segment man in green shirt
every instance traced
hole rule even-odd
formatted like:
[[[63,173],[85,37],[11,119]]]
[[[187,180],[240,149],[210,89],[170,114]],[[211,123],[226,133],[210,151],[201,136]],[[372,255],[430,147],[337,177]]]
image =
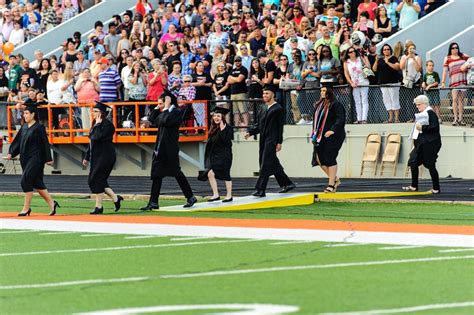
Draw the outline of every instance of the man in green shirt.
[[[11,55],[9,58],[10,65],[7,73],[8,81],[8,87],[10,90],[19,88],[18,87],[18,81],[22,70],[21,66],[17,63],[17,58],[15,55]]]
[[[335,37],[330,35],[329,28],[326,26],[322,26],[321,30],[323,37],[317,40],[314,46],[314,49],[317,50],[318,46],[323,45],[329,46],[331,49],[333,57],[339,60],[339,48],[336,44],[335,41]]]

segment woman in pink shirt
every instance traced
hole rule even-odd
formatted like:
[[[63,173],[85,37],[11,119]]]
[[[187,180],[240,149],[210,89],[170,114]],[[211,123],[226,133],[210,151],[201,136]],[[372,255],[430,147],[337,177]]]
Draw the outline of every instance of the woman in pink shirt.
[[[154,71],[148,74],[148,92],[145,100],[152,101],[157,101],[159,96],[163,93],[167,85],[168,78],[166,70],[162,64],[161,60],[157,59],[153,59],[151,62]]]
[[[98,82],[91,75],[90,68],[84,68],[82,71],[80,76],[74,87],[77,94],[77,104],[92,104],[99,100],[99,94],[100,88]],[[91,113],[89,107],[83,106],[85,107],[81,107],[81,117],[83,124],[83,129],[90,129]]]

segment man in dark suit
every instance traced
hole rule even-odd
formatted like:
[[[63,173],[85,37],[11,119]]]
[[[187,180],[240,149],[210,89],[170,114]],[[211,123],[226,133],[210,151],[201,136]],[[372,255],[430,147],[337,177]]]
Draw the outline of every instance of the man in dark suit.
[[[438,117],[429,105],[429,101],[428,97],[424,95],[420,95],[413,100],[417,107],[417,108],[420,113],[426,113],[428,116],[428,124],[422,124],[416,121],[412,136],[414,140],[414,147],[410,154],[408,165],[410,166],[412,177],[412,182],[410,186],[403,187],[403,190],[408,191],[418,191],[418,186],[419,166],[423,165],[429,170],[433,185],[431,191],[434,194],[439,194],[440,190],[439,175],[435,165],[441,146],[441,138]]]
[[[283,136],[284,114],[284,110],[275,100],[275,92],[273,88],[269,86],[264,88],[263,95],[263,99],[268,108],[260,113],[258,121],[256,125],[249,128],[248,132],[244,136],[246,139],[253,135],[260,134],[259,145],[259,162],[260,168],[259,173],[259,177],[256,184],[257,191],[253,193],[253,196],[260,197],[265,197],[265,192],[269,177],[273,174],[281,188],[280,193],[288,192],[296,187],[285,173],[281,164],[277,156],[277,152],[281,151]]]

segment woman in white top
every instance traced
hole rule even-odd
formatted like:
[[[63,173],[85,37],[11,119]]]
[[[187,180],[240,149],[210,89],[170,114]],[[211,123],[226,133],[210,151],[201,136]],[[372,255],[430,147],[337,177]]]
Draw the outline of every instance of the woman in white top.
[[[357,119],[356,124],[362,123],[363,124],[367,123],[367,119],[369,103],[368,102],[369,81],[364,73],[364,68],[370,69],[370,65],[367,56],[361,56],[358,50],[351,46],[347,51],[347,54],[344,63],[344,73],[348,83],[352,86],[352,91],[356,109]]]
[[[213,31],[209,36],[206,42],[206,45],[208,49],[208,52],[213,52],[215,47],[220,44],[220,45],[224,46],[229,44],[229,38],[228,33],[224,32],[222,32],[222,27],[221,23],[217,22],[215,22],[212,27]]]
[[[14,27],[10,34],[9,41],[10,42],[16,46],[17,46],[24,43],[25,41],[25,34],[23,29],[22,29],[20,24],[19,21],[14,21]]]

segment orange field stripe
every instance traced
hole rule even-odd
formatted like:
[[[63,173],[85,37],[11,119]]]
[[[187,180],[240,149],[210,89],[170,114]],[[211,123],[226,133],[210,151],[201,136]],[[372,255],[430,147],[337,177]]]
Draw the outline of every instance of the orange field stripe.
[[[368,222],[351,222],[312,220],[254,219],[205,218],[177,217],[145,216],[125,216],[103,215],[96,216],[86,215],[63,215],[49,216],[45,214],[32,214],[31,217],[20,218],[30,220],[49,220],[66,221],[89,222],[112,223],[162,224],[177,225],[204,226],[233,227],[257,228],[294,229],[325,230],[345,230],[349,231],[354,230],[358,231],[381,232],[425,233],[474,235],[474,226],[433,225],[425,224],[390,223]],[[12,219],[17,218],[16,213],[10,212],[0,212],[0,219]]]

